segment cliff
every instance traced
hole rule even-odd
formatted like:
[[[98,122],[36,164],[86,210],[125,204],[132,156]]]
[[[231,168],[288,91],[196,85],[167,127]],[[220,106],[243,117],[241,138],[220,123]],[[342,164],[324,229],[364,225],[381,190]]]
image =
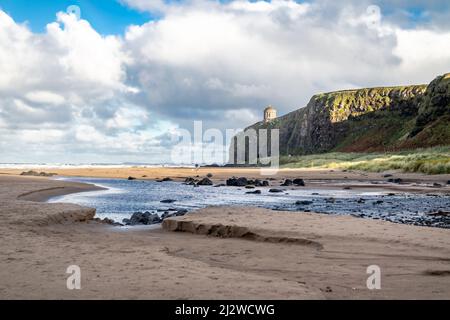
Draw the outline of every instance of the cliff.
[[[289,154],[296,155],[318,153],[333,151],[360,152],[382,151],[424,147],[450,144],[450,73],[438,77],[428,85],[419,85],[392,87],[382,87],[340,91],[315,95],[311,99],[307,106],[275,119],[268,123],[259,122],[245,129],[243,135],[250,129],[280,129],[280,154],[285,155]]]

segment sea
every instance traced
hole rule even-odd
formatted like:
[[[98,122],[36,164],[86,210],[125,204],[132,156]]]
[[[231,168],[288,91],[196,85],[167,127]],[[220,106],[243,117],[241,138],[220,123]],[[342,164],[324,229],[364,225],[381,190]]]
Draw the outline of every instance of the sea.
[[[145,180],[134,180],[78,177],[59,177],[55,179],[93,184],[106,188],[105,190],[72,194],[50,198],[49,202],[56,203],[73,203],[96,208],[98,218],[109,218],[121,223],[124,218],[130,218],[134,212],[150,212],[162,215],[165,211],[185,209],[190,212],[197,209],[212,206],[253,206],[275,210],[300,211],[321,213],[333,215],[350,215],[361,218],[378,219],[401,223],[444,228],[450,228],[450,217],[443,215],[428,215],[441,211],[449,211],[450,205],[450,196],[431,192],[427,194],[421,194],[404,192],[392,194],[392,191],[368,191],[356,188],[349,190],[341,188],[328,189],[318,188],[311,185],[302,188],[288,189],[281,193],[270,193],[268,188],[258,188],[251,190],[238,187],[221,187],[207,186],[195,187],[178,182],[160,182]],[[261,190],[261,194],[246,194],[257,189]],[[160,202],[164,200],[175,200],[169,204]],[[329,181],[333,184],[340,182]]]

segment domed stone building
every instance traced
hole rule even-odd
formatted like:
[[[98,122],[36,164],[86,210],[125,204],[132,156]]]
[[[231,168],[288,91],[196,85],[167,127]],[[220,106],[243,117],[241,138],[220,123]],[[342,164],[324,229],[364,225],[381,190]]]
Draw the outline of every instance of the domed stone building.
[[[277,118],[277,113],[276,109],[269,105],[264,111],[264,121],[265,123],[269,122],[274,119]]]

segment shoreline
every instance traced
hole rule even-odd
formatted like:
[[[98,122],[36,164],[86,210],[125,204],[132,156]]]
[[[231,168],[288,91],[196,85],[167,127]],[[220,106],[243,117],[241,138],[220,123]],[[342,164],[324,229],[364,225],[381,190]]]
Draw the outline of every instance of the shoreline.
[[[223,184],[229,178],[234,176],[255,179],[269,180],[272,187],[278,187],[286,179],[292,179],[301,178],[315,187],[322,188],[342,188],[347,187],[377,190],[387,190],[403,192],[434,193],[441,193],[450,194],[450,174],[430,175],[419,173],[404,173],[392,171],[379,173],[356,171],[320,169],[309,170],[305,169],[280,169],[275,175],[263,176],[258,168],[202,167],[198,169],[192,168],[144,168],[140,167],[112,168],[100,168],[76,169],[53,169],[49,171],[65,177],[127,179],[131,177],[137,180],[154,181],[169,178],[182,183],[187,177],[202,178],[211,173],[213,184]],[[17,176],[25,170],[20,169],[0,169],[0,176]],[[402,180],[401,184],[387,182],[389,178],[398,178]],[[442,187],[436,187],[432,185],[437,184]]]
[[[42,199],[50,194],[80,190],[77,183],[41,178],[0,176],[0,235],[7,240],[0,243],[0,250],[5,253],[0,261],[0,298],[9,299],[263,299],[450,299],[450,289],[444,281],[448,277],[450,249],[450,230],[396,224],[383,221],[312,213],[276,211],[250,207],[209,207],[185,216],[166,220],[169,228],[140,228],[117,232],[122,230],[93,220],[95,210],[71,204],[35,202],[17,198],[27,193],[34,199]],[[383,271],[383,290],[368,290],[365,286],[367,265],[379,264]],[[67,291],[65,269],[72,264],[79,265],[82,271],[82,291]],[[86,191],[93,186],[87,184]]]
[[[438,181],[442,183],[446,182],[450,180],[450,174],[443,174],[429,175],[421,173],[408,173],[392,170],[384,172],[372,172],[353,170],[325,169],[283,168],[278,169],[274,175],[261,175],[261,168],[251,167],[201,167],[197,169],[186,167],[164,167],[160,168],[150,167],[128,167],[112,168],[100,166],[96,168],[45,168],[45,170],[36,170],[54,173],[60,176],[111,178],[127,178],[131,176],[137,179],[144,180],[155,180],[170,177],[176,180],[183,180],[188,177],[205,176],[209,173],[213,174],[213,179],[218,180],[222,180],[235,176],[246,176],[250,178],[272,178],[276,179],[295,178],[330,180],[358,179],[364,181],[374,180],[375,181],[381,181],[386,180],[385,174],[391,174],[396,177],[402,178],[409,182],[416,182],[427,181],[434,182]],[[2,168],[0,165],[0,175],[17,175],[30,169],[28,166],[20,169]]]
[[[69,186],[57,187],[32,191],[22,194],[18,196],[18,200],[21,200],[37,202],[41,202],[45,203],[52,198],[65,195],[77,193],[89,192],[96,191],[106,190],[108,189],[94,184],[80,183],[79,182],[79,186]]]

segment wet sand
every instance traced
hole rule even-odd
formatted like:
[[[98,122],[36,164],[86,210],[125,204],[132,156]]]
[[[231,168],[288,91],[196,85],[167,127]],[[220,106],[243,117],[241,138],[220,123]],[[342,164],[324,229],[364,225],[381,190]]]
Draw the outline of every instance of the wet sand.
[[[43,171],[69,177],[89,177],[126,179],[132,177],[138,180],[158,180],[169,177],[175,181],[183,181],[188,177],[200,179],[212,174],[211,180],[216,184],[223,184],[229,177],[245,177],[249,179],[258,179],[269,180],[272,186],[278,188],[285,179],[293,179],[300,178],[305,180],[308,184],[317,188],[338,188],[349,187],[362,189],[404,191],[413,192],[437,192],[450,193],[450,185],[446,185],[450,178],[450,174],[432,175],[427,175],[419,173],[402,173],[393,171],[380,173],[356,171],[349,171],[322,169],[279,169],[277,173],[272,175],[262,175],[259,168],[204,167],[198,168],[157,168],[133,167],[115,168],[100,167],[96,168],[58,168],[32,169],[39,172]],[[31,169],[26,167],[19,169],[8,169],[0,168],[0,176],[18,175]],[[401,178],[404,184],[387,183],[388,178]],[[445,188],[437,188],[432,185],[436,182]],[[391,173],[391,177],[384,176]]]
[[[163,168],[127,167],[121,168],[99,168],[75,168],[71,169],[65,168],[57,168],[33,169],[36,171],[44,171],[50,173],[55,173],[61,176],[95,177],[108,178],[127,178],[131,176],[143,180],[155,180],[169,177],[182,182],[186,177],[204,177],[210,172],[213,176],[212,180],[219,183],[232,176],[252,178],[282,180],[288,178],[292,179],[297,178],[302,178],[306,180],[322,180],[326,181],[335,180],[357,180],[370,182],[377,181],[384,181],[389,179],[383,176],[388,172],[379,173],[356,171],[349,171],[322,169],[280,169],[273,175],[261,175],[261,169],[255,168],[206,167],[196,168],[171,168],[167,167]],[[389,172],[396,178],[400,178],[407,182],[436,182],[444,184],[450,180],[450,174],[438,175],[427,175],[419,173],[409,173]],[[24,171],[30,170],[30,168],[16,169],[8,169],[0,168],[0,175],[17,175]]]
[[[156,227],[121,228],[93,221],[95,210],[71,204],[54,204],[35,202],[53,195],[92,190],[94,186],[37,178],[2,175],[0,179],[0,299],[267,299],[419,299],[450,299],[450,230],[411,226],[345,216],[335,216],[306,213],[278,212],[254,208],[237,208],[217,207],[204,209],[184,217],[166,220],[164,228]],[[66,270],[69,265],[79,265],[82,273],[82,290],[69,291],[66,287]],[[368,290],[366,286],[366,267],[380,265],[382,274],[381,290]],[[157,178],[170,175],[165,172]]]

